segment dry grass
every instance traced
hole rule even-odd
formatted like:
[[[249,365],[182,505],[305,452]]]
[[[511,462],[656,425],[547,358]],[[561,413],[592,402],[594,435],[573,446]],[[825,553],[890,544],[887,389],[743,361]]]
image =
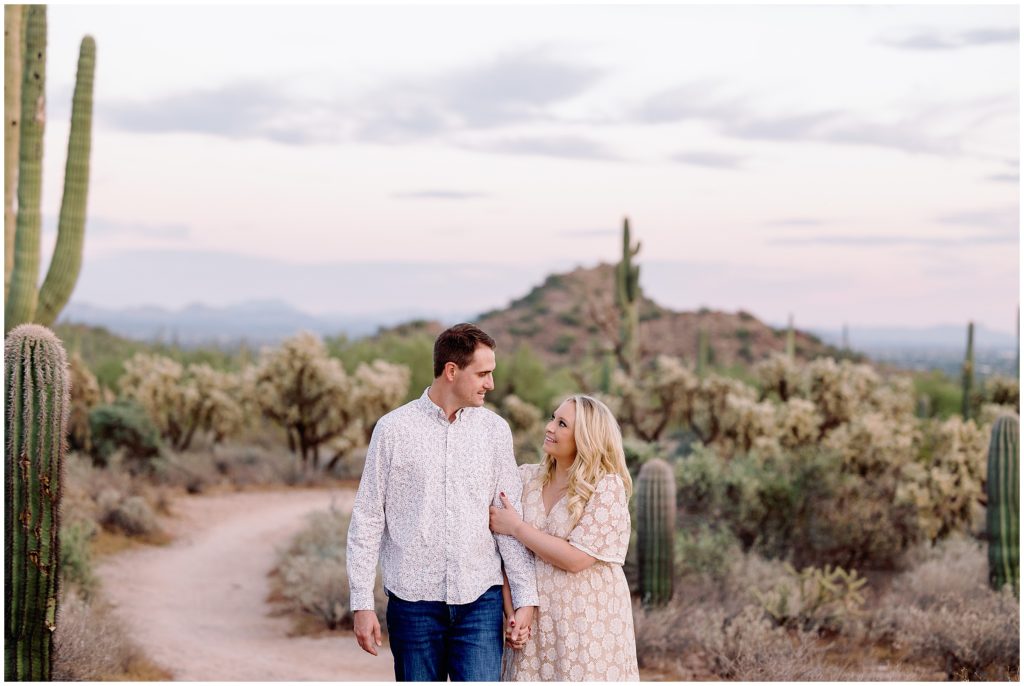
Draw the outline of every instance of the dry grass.
[[[87,604],[77,593],[69,592],[61,601],[55,637],[54,680],[65,681],[161,681],[170,680],[171,674],[148,660],[139,647],[129,639],[122,626],[113,616],[107,606],[98,600]]]

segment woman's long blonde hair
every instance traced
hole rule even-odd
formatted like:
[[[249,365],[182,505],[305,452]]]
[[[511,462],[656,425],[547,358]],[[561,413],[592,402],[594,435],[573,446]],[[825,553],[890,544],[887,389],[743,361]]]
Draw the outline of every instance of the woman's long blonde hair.
[[[568,397],[565,401],[573,401],[576,408],[574,435],[576,446],[576,457],[569,470],[567,489],[567,505],[570,515],[571,526],[575,526],[599,483],[608,474],[618,474],[624,482],[627,498],[632,494],[632,481],[626,465],[620,428],[611,410],[602,402],[588,395],[577,394]],[[542,462],[542,484],[548,484],[555,474],[555,459],[546,453]]]

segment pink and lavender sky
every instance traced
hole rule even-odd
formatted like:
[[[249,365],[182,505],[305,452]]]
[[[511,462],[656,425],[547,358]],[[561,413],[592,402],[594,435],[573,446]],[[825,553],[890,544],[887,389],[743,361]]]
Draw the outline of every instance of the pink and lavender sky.
[[[48,118],[44,188],[45,236],[53,243],[78,42],[88,32],[98,43],[94,134],[86,259],[74,300],[102,306],[224,304],[274,297],[312,313],[410,310],[463,312],[501,307],[555,271],[617,259],[622,216],[628,215],[641,242],[642,284],[652,298],[672,308],[745,309],[779,323],[791,312],[806,325],[923,325],[975,321],[1004,332],[1013,329],[1019,297],[1019,9],[1015,6],[483,6],[52,6],[49,11]]]

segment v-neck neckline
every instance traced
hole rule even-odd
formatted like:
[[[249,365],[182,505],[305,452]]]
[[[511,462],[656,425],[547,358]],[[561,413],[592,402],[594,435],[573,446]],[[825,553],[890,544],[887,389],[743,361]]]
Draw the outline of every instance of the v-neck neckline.
[[[551,513],[560,502],[567,497],[567,492],[562,494],[557,500],[552,503],[550,509],[548,509],[544,501],[544,491],[543,493],[544,484],[542,483],[540,487],[540,496],[542,508],[544,511],[544,516],[546,520],[549,517]]]

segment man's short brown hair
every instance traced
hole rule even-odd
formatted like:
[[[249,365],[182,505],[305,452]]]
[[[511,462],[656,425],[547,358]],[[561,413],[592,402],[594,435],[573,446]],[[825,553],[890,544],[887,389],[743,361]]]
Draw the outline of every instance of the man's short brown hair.
[[[464,369],[470,362],[478,346],[485,345],[493,350],[497,347],[495,340],[478,327],[470,323],[461,323],[451,327],[440,334],[435,341],[433,352],[434,378],[441,376],[447,363],[452,361],[460,369]]]

